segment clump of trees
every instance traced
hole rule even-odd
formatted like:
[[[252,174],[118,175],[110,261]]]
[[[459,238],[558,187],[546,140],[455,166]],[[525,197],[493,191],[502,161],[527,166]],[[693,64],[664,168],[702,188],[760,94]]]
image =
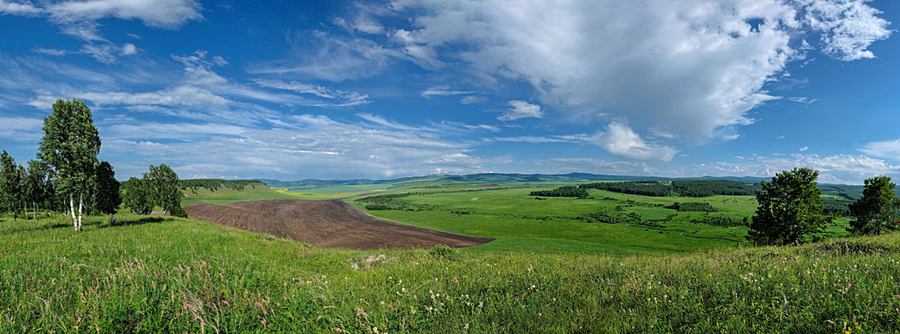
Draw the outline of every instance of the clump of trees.
[[[534,191],[530,192],[530,196],[557,197],[576,197],[580,199],[585,199],[589,197],[589,193],[585,189],[573,186],[564,186],[551,190],[546,190]]]
[[[808,168],[795,168],[790,171],[784,171],[775,175],[771,182],[761,181],[762,190],[756,197],[759,204],[756,213],[752,215],[748,239],[758,245],[782,245],[797,244],[809,238],[814,240],[818,239],[816,233],[820,232],[824,224],[832,222],[835,216],[826,216],[823,212],[821,192],[817,187],[818,172]]]
[[[115,222],[115,214],[122,202],[119,183],[116,178],[113,166],[109,163],[98,159],[101,143],[98,131],[93,122],[91,111],[84,102],[76,99],[69,101],[58,99],[52,106],[52,113],[45,117],[42,127],[44,134],[40,142],[36,160],[29,161],[26,166],[16,164],[14,159],[4,150],[0,156],[0,210],[13,213],[14,220],[22,212],[29,219],[29,210],[34,218],[41,217],[41,209],[65,212],[71,218],[75,231],[81,231],[83,216],[97,213],[110,214],[110,220]],[[184,216],[184,212],[180,205],[181,196],[177,176],[167,165],[151,168],[148,186],[154,196],[148,203],[159,204],[170,214]]]
[[[186,213],[180,205],[181,200],[184,195],[180,189],[178,177],[176,173],[168,166],[164,164],[157,166],[150,165],[148,173],[143,173],[143,177],[140,179],[133,177],[126,181],[124,201],[126,207],[130,208],[132,212],[140,214],[149,214],[154,207],[161,207],[164,213],[180,217],[187,217]]]
[[[76,231],[81,231],[83,216],[94,212],[113,213],[120,203],[118,188],[119,184],[115,177],[114,170],[110,164],[97,158],[101,144],[98,132],[93,122],[91,110],[82,102],[76,99],[66,101],[59,99],[52,105],[52,113],[44,118],[43,128],[44,134],[39,144],[38,160],[28,161],[28,167],[16,164],[14,159],[4,151],[0,157],[0,196],[4,211],[13,213],[13,217],[24,211],[26,219],[30,207],[34,218],[40,217],[41,207],[52,209],[67,211],[71,218]]]
[[[666,208],[684,212],[714,212],[718,211],[710,203],[700,202],[686,202],[682,203],[676,202],[671,205],[664,207]]]
[[[900,209],[900,199],[897,198],[894,192],[895,184],[891,182],[891,178],[886,176],[879,176],[864,180],[865,185],[863,192],[863,197],[848,206],[851,213],[856,219],[850,222],[849,232],[856,235],[877,235],[887,231],[896,229],[898,221],[897,210]]]
[[[672,188],[670,185],[655,181],[630,181],[628,182],[599,182],[579,185],[579,189],[597,189],[620,193],[630,194],[659,197],[670,196],[672,193]]]

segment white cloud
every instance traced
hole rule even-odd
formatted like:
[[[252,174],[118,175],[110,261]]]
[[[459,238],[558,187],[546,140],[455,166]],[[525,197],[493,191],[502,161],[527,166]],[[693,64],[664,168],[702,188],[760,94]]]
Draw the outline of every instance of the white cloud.
[[[181,175],[199,176],[238,175],[242,177],[281,178],[353,178],[360,177],[383,178],[395,176],[420,175],[442,172],[447,173],[470,173],[482,171],[501,160],[473,156],[466,145],[444,140],[434,136],[425,136],[401,129],[381,129],[365,125],[333,121],[325,116],[304,115],[287,120],[303,126],[298,129],[259,130],[219,124],[150,123],[146,128],[138,124],[126,127],[112,127],[109,141],[104,143],[104,154],[111,159],[124,155],[142,145],[149,156],[137,159],[133,172],[127,167],[123,174],[146,171],[146,166],[164,161],[171,166]],[[210,134],[202,139],[180,140],[190,133]],[[140,144],[148,141],[156,144]],[[153,137],[159,131],[159,138]]]
[[[336,82],[365,78],[378,74],[396,58],[406,59],[402,52],[388,48],[369,40],[340,38],[321,31],[312,31],[288,36],[291,43],[291,56],[284,60],[257,64],[250,67],[249,72],[257,74],[275,74],[283,76],[295,76],[305,78],[312,78]]]
[[[800,152],[804,152],[808,150],[810,148],[807,146],[802,146],[804,147],[800,147],[799,150]]]
[[[547,143],[571,143],[573,140],[564,139],[556,137],[527,136],[518,136],[516,137],[496,137],[492,139],[496,141],[507,142],[532,143],[530,144]]]
[[[596,136],[593,141],[610,153],[616,155],[633,159],[644,160],[653,160],[670,161],[678,151],[671,147],[647,142],[625,124],[619,123],[610,123],[607,131]]]
[[[32,51],[39,53],[55,56],[63,56],[68,53],[66,50],[62,50],[49,48],[36,48]]]
[[[455,95],[470,94],[474,92],[470,91],[464,91],[452,90],[449,86],[445,86],[437,86],[431,87],[420,93],[421,97],[429,98],[433,96],[450,96]]]
[[[346,92],[339,90],[331,90],[325,87],[302,83],[295,81],[286,82],[279,80],[264,80],[260,79],[255,81],[259,86],[283,90],[287,90],[302,94],[310,94],[322,98],[335,101],[336,102],[322,103],[319,106],[328,106],[345,107],[361,105],[370,103],[367,95],[356,92]]]
[[[522,118],[543,118],[543,113],[540,105],[532,104],[525,101],[517,100],[512,100],[507,102],[512,108],[509,109],[496,119],[503,121],[510,121]]]
[[[822,33],[821,40],[824,45],[823,52],[835,58],[847,61],[876,57],[866,48],[872,43],[879,40],[885,39],[891,35],[892,31],[887,28],[890,22],[878,17],[882,12],[865,4],[868,0],[845,1],[803,0],[799,2],[805,6],[806,12],[805,19],[812,28]]]
[[[810,104],[814,103],[818,101],[818,99],[811,99],[807,97],[788,97],[787,99],[790,101],[805,104]]]
[[[861,184],[864,179],[880,175],[896,175],[900,170],[900,166],[891,165],[882,160],[873,158],[863,155],[852,155],[840,154],[823,157],[815,154],[797,154],[788,155],[754,156],[735,162],[720,162],[696,165],[694,172],[697,175],[726,176],[745,176],[770,177],[779,172],[801,167],[807,167],[812,168],[820,172],[819,183],[850,184]]]
[[[439,123],[432,123],[432,125],[439,129],[449,132],[468,131],[473,131],[484,130],[492,132],[500,132],[502,131],[499,127],[495,126],[482,124],[474,125],[467,124],[459,122],[449,121],[442,121]]]
[[[41,1],[35,6],[28,2],[12,3],[0,0],[0,14],[6,15],[45,16],[53,23],[59,26],[63,33],[87,42],[79,52],[90,55],[99,61],[107,64],[115,62],[117,52],[123,55],[131,55],[137,52],[137,48],[129,42],[120,48],[102,36],[99,31],[101,25],[96,21],[106,18],[116,18],[124,20],[138,20],[148,27],[167,29],[176,29],[190,21],[202,19],[200,4],[194,0],[83,0]],[[41,49],[47,52],[51,49]]]
[[[0,138],[2,138],[17,141],[35,141],[40,139],[43,134],[42,132],[43,118],[15,117],[0,116]]]
[[[900,139],[897,140],[866,143],[859,151],[872,156],[883,158],[887,158],[896,160],[900,160]]]
[[[154,28],[175,29],[189,21],[202,19],[200,4],[192,0],[88,0],[86,1],[62,1],[48,5],[45,9],[49,13],[52,20],[59,23],[68,23],[88,21],[92,21],[108,17],[113,17],[125,20],[140,20],[146,25]]]
[[[466,67],[474,79],[489,85],[508,80],[529,83],[544,106],[553,105],[557,111],[573,114],[573,119],[598,118],[602,121],[622,119],[636,129],[652,129],[680,138],[702,141],[712,138],[732,139],[738,126],[754,123],[746,112],[777,97],[763,89],[767,82],[779,77],[789,62],[803,59],[813,46],[805,41],[804,36],[822,34],[821,51],[844,61],[870,57],[869,45],[890,35],[887,24],[866,1],[825,0],[765,0],[761,1],[661,0],[618,1],[574,0],[551,2],[512,2],[456,0],[393,1],[388,7],[392,12],[381,20],[393,32],[389,45],[426,69],[439,69],[448,64]],[[412,23],[403,26],[397,15]]]
[[[538,173],[545,173],[548,169],[560,174],[576,172],[577,173],[588,173],[612,175],[622,175],[633,176],[638,175],[661,176],[674,176],[670,170],[660,170],[653,167],[644,162],[617,161],[589,158],[554,158],[529,161],[534,166],[531,172]]]
[[[126,43],[122,46],[121,50],[121,54],[124,55],[132,55],[136,54],[138,50],[136,46],[134,44],[130,43]]]
[[[467,105],[472,104],[482,104],[490,102],[491,101],[487,97],[470,95],[471,96],[466,96],[461,99],[460,99],[459,103]]]
[[[0,15],[14,15],[31,16],[35,16],[44,13],[42,9],[36,7],[30,3],[26,2],[23,3],[11,2],[0,0]]]
[[[115,62],[117,58],[113,51],[115,51],[113,46],[109,44],[101,44],[97,45],[91,44],[84,44],[79,52],[83,54],[87,54],[94,58],[98,61],[106,64],[110,64]]]

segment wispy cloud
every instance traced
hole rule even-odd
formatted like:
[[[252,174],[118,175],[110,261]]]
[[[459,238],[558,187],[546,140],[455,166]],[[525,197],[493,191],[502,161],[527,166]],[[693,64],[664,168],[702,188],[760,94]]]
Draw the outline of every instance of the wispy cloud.
[[[900,166],[891,165],[884,161],[863,155],[853,155],[841,154],[822,156],[815,154],[802,154],[801,153],[786,155],[755,156],[733,162],[718,162],[696,165],[691,173],[697,175],[726,176],[746,176],[769,177],[776,173],[798,167],[810,167],[820,172],[819,183],[856,184],[861,184],[864,179],[880,175],[896,175],[900,170]]]
[[[818,101],[818,99],[811,99],[807,97],[788,97],[787,99],[790,101],[805,104],[810,104],[814,103]]]
[[[154,153],[135,161],[136,171],[122,171],[125,175],[147,169],[141,162],[148,164],[164,161],[185,177],[214,177],[222,175],[252,175],[256,177],[291,178],[299,173],[307,177],[330,178],[348,178],[363,177],[384,178],[401,175],[420,175],[436,173],[469,173],[482,171],[501,160],[473,156],[466,145],[442,139],[433,135],[425,136],[406,130],[402,124],[391,124],[387,127],[338,122],[323,116],[305,115],[295,119],[305,127],[295,130],[281,129],[261,130],[216,124],[153,124],[148,128],[115,127],[109,130],[116,134],[104,149],[111,158],[141,147]],[[209,133],[211,137],[189,141],[174,140],[187,133]],[[136,135],[127,135],[132,130],[149,132]],[[163,131],[162,135],[154,137],[153,131]]]
[[[268,80],[258,79],[254,81],[260,86],[283,90],[287,90],[302,94],[307,94],[330,100],[331,102],[312,103],[309,105],[322,106],[349,107],[370,103],[368,95],[357,93],[359,92],[346,92],[339,90],[331,90],[325,87],[302,83],[295,81],[286,82],[279,80]]]
[[[466,105],[473,104],[482,104],[490,102],[490,99],[484,96],[480,96],[470,95],[471,96],[466,96],[461,99],[460,99],[459,103]]]
[[[469,94],[474,93],[471,91],[465,91],[453,90],[448,86],[435,86],[427,89],[421,92],[420,94],[422,97],[429,98],[435,96],[447,96]]]
[[[900,139],[895,140],[874,142],[867,143],[860,148],[859,151],[872,156],[884,158],[888,158],[896,160],[900,160]]]
[[[191,21],[203,19],[202,8],[199,3],[193,0],[85,0],[79,1],[66,0],[53,2],[38,2],[36,6],[30,3],[15,3],[0,1],[0,15],[42,16],[60,27],[61,32],[85,42],[78,52],[87,54],[104,63],[113,63],[119,55],[133,55],[138,51],[134,44],[128,43],[120,47],[103,37],[99,31],[101,26],[97,21],[106,18],[115,18],[125,20],[137,20],[149,27],[165,29],[176,29]],[[55,55],[65,55],[57,51]],[[51,49],[41,49],[46,52]]]

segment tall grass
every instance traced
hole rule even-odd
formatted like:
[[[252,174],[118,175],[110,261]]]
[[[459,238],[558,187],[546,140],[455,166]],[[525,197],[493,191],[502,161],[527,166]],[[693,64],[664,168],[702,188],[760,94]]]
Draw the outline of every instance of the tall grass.
[[[619,257],[599,255],[569,254],[482,253],[458,249],[391,251],[354,251],[314,248],[303,244],[185,219],[140,217],[121,214],[124,223],[111,226],[97,217],[87,221],[83,232],[75,233],[62,217],[37,221],[0,222],[0,333],[88,333],[189,332],[193,333],[346,332],[358,333],[433,332],[531,332],[692,333],[725,332],[824,333],[893,332],[900,330],[900,237],[893,235],[870,238],[853,238],[795,247],[718,249],[680,255]]]

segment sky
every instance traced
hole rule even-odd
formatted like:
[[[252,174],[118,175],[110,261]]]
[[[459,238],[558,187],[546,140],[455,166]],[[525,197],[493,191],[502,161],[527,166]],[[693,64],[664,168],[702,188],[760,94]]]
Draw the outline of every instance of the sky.
[[[438,174],[503,173],[585,173],[674,177],[733,176],[767,177],[797,167],[815,168],[822,183],[861,184],[865,178],[882,175],[900,177],[900,38],[894,36],[900,19],[900,2],[889,0],[574,0],[534,1],[450,0],[338,1],[55,0],[0,0],[0,149],[6,150],[21,164],[35,158],[43,120],[57,99],[81,99],[90,107],[102,141],[100,158],[112,163],[120,180],[146,172],[149,165],[168,164],[182,178],[381,179]]]

